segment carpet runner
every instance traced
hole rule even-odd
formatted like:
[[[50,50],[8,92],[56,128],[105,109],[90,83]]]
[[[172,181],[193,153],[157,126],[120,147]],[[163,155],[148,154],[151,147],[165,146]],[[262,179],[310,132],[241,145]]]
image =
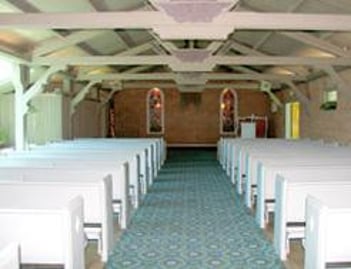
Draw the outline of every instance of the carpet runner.
[[[133,217],[131,225],[122,235],[116,244],[115,248],[106,265],[107,269],[133,268],[142,269],[174,268],[191,269],[211,269],[216,268],[227,269],[281,269],[283,266],[274,252],[272,245],[266,238],[255,222],[254,217],[249,214],[241,200],[235,193],[234,188],[216,160],[216,154],[214,150],[189,150],[169,150],[168,159],[158,176],[142,204]]]

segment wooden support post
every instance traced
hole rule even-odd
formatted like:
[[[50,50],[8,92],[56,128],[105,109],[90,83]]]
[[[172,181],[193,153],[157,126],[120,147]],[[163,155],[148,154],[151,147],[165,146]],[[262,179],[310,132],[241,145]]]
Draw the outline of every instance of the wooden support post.
[[[64,65],[52,65],[54,66],[50,66],[38,80],[25,92],[23,98],[24,98],[23,102],[26,104],[35,96],[40,93],[44,90],[43,86],[47,81],[50,76],[55,73],[66,68],[66,66]]]
[[[100,82],[102,81],[100,80],[91,80],[88,84],[75,95],[71,101],[70,108],[70,113],[71,117],[75,112],[75,109],[79,103],[80,103],[89,92],[91,88],[91,87]]]
[[[14,65],[14,73],[12,78],[12,82],[14,86],[15,90],[15,148],[18,152],[26,149],[26,114],[28,110],[27,104],[32,98],[43,90],[43,86],[47,81],[50,75],[64,68],[64,65],[50,67],[42,76],[39,80],[34,83],[26,92],[25,90],[30,83],[29,67],[21,65]]]
[[[15,147],[16,151],[21,151],[25,150],[26,130],[26,125],[25,116],[27,109],[26,103],[24,103],[23,97],[25,88],[28,84],[29,80],[29,68],[25,66],[21,65],[15,65],[12,80],[13,85],[15,89]]]

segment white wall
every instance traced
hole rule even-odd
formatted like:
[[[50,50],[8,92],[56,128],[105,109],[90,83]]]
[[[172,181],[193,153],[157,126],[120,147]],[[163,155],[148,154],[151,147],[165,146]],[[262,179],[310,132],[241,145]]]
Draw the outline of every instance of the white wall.
[[[54,141],[68,138],[66,130],[68,129],[68,119],[63,119],[69,115],[62,110],[67,107],[66,103],[68,103],[68,98],[62,96],[62,95],[50,93],[44,93],[33,98],[30,103],[31,105],[27,117],[27,141],[30,143],[35,143],[40,144],[49,141]],[[8,145],[14,145],[15,122],[14,99],[14,94],[4,94],[0,96],[0,129],[5,131],[8,135]]]
[[[27,121],[27,138],[29,143],[43,144],[48,141],[57,141],[63,139],[63,111],[62,113],[64,99],[62,95],[55,94],[49,93],[45,93],[37,96],[31,101],[31,105],[34,111],[29,110]]]
[[[300,137],[303,138],[322,139],[328,142],[337,141],[343,143],[351,143],[351,99],[348,95],[341,91],[338,91],[338,102],[337,109],[328,111],[322,110],[320,108],[323,98],[323,91],[331,83],[331,79],[327,75],[320,78],[298,86],[299,88],[310,101],[309,110],[309,114],[305,113],[303,106],[301,106],[300,129]],[[277,137],[284,137],[284,111],[280,109],[279,113],[275,113],[274,118],[275,133]],[[344,80],[351,94],[351,70],[346,70],[340,73],[341,78]],[[288,89],[279,95],[281,101],[286,102],[298,100],[289,96],[289,91]]]
[[[14,105],[14,95],[12,94],[0,94],[0,128],[1,132],[5,133],[5,135],[7,139],[6,145],[13,145],[14,143],[14,137],[15,132],[14,123],[15,118]]]

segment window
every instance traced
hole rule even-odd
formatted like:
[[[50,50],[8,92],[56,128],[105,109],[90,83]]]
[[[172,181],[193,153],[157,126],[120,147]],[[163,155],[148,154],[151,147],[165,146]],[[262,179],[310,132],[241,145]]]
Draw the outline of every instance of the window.
[[[238,124],[238,118],[237,113],[238,115],[237,109],[238,111],[237,100],[237,94],[235,90],[228,89],[224,89],[221,95],[220,102],[220,133],[223,134],[231,134],[235,135],[237,134]]]
[[[156,88],[152,88],[154,89],[149,90],[147,96],[147,133],[150,134],[162,134],[164,131],[164,98],[163,93],[160,89]]]
[[[334,88],[329,88],[323,91],[323,99],[322,104],[320,108],[323,110],[335,110],[337,107],[337,90]]]

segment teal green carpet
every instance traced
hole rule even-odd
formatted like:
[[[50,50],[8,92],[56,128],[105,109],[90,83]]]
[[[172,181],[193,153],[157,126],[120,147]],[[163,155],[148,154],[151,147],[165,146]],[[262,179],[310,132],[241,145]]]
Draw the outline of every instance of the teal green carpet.
[[[215,151],[205,150],[174,150],[169,152],[168,159],[141,206],[134,215],[129,229],[123,233],[107,263],[107,269],[127,268],[144,269],[172,268],[193,269],[221,268],[226,269],[279,269],[284,268],[275,254],[271,243],[267,241],[255,222],[253,217],[247,212],[242,202],[236,195],[229,181],[216,160]]]

